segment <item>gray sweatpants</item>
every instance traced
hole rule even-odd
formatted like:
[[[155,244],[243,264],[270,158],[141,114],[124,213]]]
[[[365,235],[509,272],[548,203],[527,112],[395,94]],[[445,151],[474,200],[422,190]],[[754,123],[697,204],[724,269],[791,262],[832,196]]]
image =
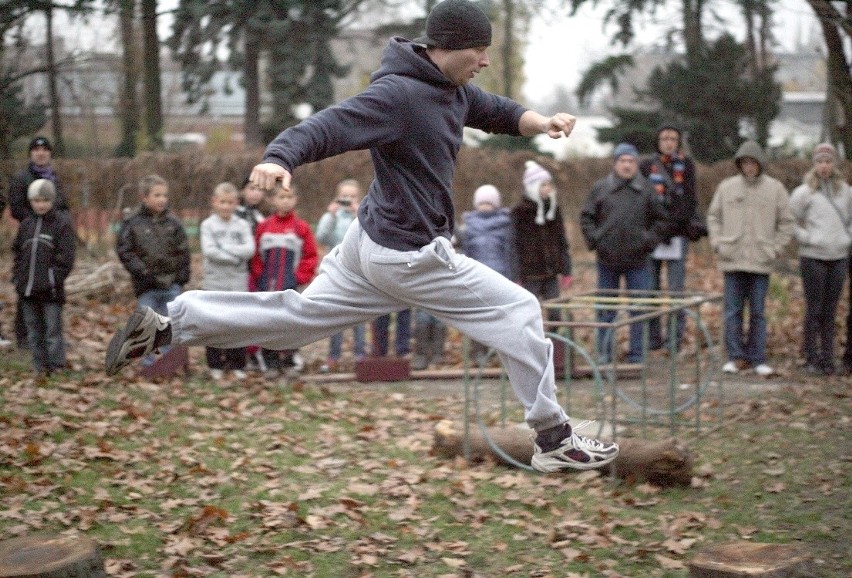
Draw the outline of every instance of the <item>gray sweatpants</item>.
[[[418,251],[398,251],[381,246],[370,239],[355,220],[348,230],[344,240],[324,258],[318,275],[304,291],[254,292],[187,291],[168,304],[174,343],[222,348],[236,348],[254,344],[274,350],[293,349],[323,339],[353,325],[365,322],[383,314],[411,307],[422,309],[477,341],[495,349],[499,354],[515,393],[525,408],[526,421],[533,429],[540,430],[566,422],[568,418],[556,400],[552,342],[544,336],[540,305],[535,296],[479,262],[456,253],[448,239],[438,238]]]

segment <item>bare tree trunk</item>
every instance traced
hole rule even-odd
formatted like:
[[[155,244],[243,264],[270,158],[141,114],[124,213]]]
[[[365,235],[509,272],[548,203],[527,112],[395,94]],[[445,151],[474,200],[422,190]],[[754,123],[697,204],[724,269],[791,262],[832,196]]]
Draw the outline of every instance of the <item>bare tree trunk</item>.
[[[144,55],[144,73],[143,77],[145,106],[145,125],[149,149],[158,150],[163,148],[163,124],[160,67],[160,44],[157,32],[157,0],[142,0],[143,51]]]
[[[136,46],[136,37],[134,33],[134,27],[136,0],[121,0],[119,10],[120,26],[122,42],[124,83],[119,114],[122,125],[122,140],[116,152],[120,156],[134,157],[137,152],[137,139],[139,128],[139,107],[137,89]]]
[[[848,36],[852,36],[852,7],[847,5],[846,21],[842,14],[836,10],[828,0],[807,0],[817,16],[820,23],[828,50],[828,76],[827,107],[833,107],[828,116],[835,115],[829,128],[831,141],[842,143],[844,156],[852,161],[852,73],[850,73],[850,63],[844,51],[844,40],[841,35],[841,30]]]
[[[46,40],[45,45],[51,107],[51,115],[54,143],[53,141],[54,153],[57,156],[64,156],[65,150],[62,126],[61,109],[61,101],[58,89],[58,75],[55,61],[53,37],[53,8],[49,3],[45,10],[46,22]]]
[[[761,20],[758,43],[759,57],[760,68],[762,69],[770,65],[770,59],[768,47],[772,40],[772,24],[771,22],[772,16],[770,8],[764,1],[759,8]]]
[[[260,43],[255,31],[248,29],[245,34],[245,49],[244,78],[246,95],[245,99],[244,126],[245,145],[249,148],[263,145],[260,123],[260,98],[259,65]]]
[[[502,56],[503,95],[509,98],[513,98],[514,86],[512,59],[514,51],[514,34],[513,34],[515,15],[514,7],[514,0],[504,0],[504,31],[503,44],[501,48]]]
[[[683,0],[684,37],[686,52],[686,58],[688,63],[693,62],[702,57],[702,53],[704,49],[704,44],[701,25],[704,0]]]
[[[0,542],[0,568],[3,576],[29,577],[34,578],[108,578],[98,544],[89,538],[36,534],[16,537]]]
[[[757,61],[757,56],[756,43],[754,31],[755,25],[755,17],[752,0],[743,0],[743,12],[746,28],[746,39],[745,44],[750,57],[747,65],[749,73],[752,79],[756,76],[756,71],[760,68]]]

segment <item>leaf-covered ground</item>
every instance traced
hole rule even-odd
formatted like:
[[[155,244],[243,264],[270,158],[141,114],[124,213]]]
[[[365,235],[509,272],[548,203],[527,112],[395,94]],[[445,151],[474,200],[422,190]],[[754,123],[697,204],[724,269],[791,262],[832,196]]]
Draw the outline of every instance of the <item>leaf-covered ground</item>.
[[[492,464],[468,464],[431,455],[433,428],[439,419],[460,419],[463,409],[462,382],[315,385],[298,381],[269,381],[254,375],[243,384],[210,382],[195,359],[193,375],[157,383],[137,379],[130,370],[118,378],[108,378],[99,370],[106,341],[133,304],[121,291],[112,298],[68,304],[66,320],[74,370],[39,381],[31,375],[25,354],[7,350],[0,359],[0,537],[50,532],[85,534],[101,543],[110,576],[423,576],[686,577],[688,560],[703,546],[734,539],[800,544],[813,556],[811,575],[830,577],[851,575],[850,472],[852,462],[850,381],[844,378],[812,379],[795,372],[796,340],[773,339],[773,357],[783,375],[767,381],[749,375],[725,382],[723,399],[709,394],[702,407],[703,431],[682,427],[677,431],[697,459],[692,487],[661,490],[649,485],[630,485],[593,473],[542,476]],[[770,308],[796,310],[795,281],[789,281],[788,292],[777,290]],[[654,439],[669,435],[667,427],[628,432]],[[314,363],[323,357],[323,344],[304,351]],[[794,321],[773,325],[776,332],[795,329]],[[11,318],[8,309],[2,315],[7,334]],[[510,402],[510,420],[520,417]]]

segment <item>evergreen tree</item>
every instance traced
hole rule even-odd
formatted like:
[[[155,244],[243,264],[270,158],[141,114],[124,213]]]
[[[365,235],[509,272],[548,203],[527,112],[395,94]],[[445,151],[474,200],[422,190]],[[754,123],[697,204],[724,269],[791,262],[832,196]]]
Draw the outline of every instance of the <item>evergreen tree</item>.
[[[241,72],[241,80],[246,90],[245,125],[247,144],[259,144],[296,122],[295,107],[307,103],[315,111],[333,104],[332,78],[345,74],[345,69],[337,64],[330,49],[330,41],[338,34],[341,21],[367,0],[181,0],[175,15],[175,23],[169,43],[182,65],[184,87],[189,102],[204,102],[208,95],[209,83],[214,73],[228,66]],[[262,54],[267,54],[270,101],[274,103],[271,117],[260,123],[260,64]],[[227,62],[221,62],[218,57],[224,47],[228,53]]]
[[[767,145],[769,123],[778,115],[781,87],[774,79],[775,67],[769,64],[765,51],[772,0],[739,0],[748,28],[747,42],[739,43],[728,33],[710,43],[704,38],[702,24],[703,11],[711,1],[699,2],[683,0],[681,32],[684,50],[683,56],[664,66],[655,68],[649,76],[647,87],[637,95],[641,106],[635,110],[621,108],[610,110],[616,118],[614,127],[599,131],[601,138],[610,142],[629,140],[646,152],[653,152],[655,128],[664,120],[675,122],[686,132],[694,156],[699,160],[711,162],[732,156],[741,141],[740,130],[745,123],[751,126],[749,137]],[[608,83],[615,86],[622,71],[634,63],[629,55],[619,55],[592,65],[582,79],[577,92],[579,98],[585,99],[599,86]],[[663,3],[659,0],[638,0],[629,3],[615,2],[605,21],[617,23],[618,27],[614,40],[626,45],[632,41],[634,33],[633,20],[640,13],[653,10]],[[588,0],[572,0],[572,7],[575,11]]]

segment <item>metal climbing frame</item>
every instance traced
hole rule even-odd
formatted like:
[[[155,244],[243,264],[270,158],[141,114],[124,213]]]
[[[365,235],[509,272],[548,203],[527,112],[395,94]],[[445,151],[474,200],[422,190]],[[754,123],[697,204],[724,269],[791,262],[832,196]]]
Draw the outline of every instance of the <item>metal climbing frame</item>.
[[[593,369],[603,375],[609,403],[606,414],[613,427],[613,437],[617,436],[616,424],[634,423],[645,429],[649,425],[668,426],[672,434],[683,421],[678,418],[691,409],[696,430],[701,428],[701,401],[710,386],[716,384],[719,398],[718,409],[723,408],[719,352],[709,329],[702,318],[702,306],[722,302],[722,295],[693,292],[674,292],[627,290],[597,290],[548,301],[543,304],[546,319],[551,311],[557,311],[561,320],[546,320],[544,325],[555,342],[563,341],[572,347],[566,351],[562,372],[570,404],[572,382],[576,375],[585,373],[576,364],[576,352],[582,349],[595,351],[595,355],[583,355]],[[633,324],[642,324],[642,363],[620,364],[601,358],[596,346],[600,340],[607,345],[613,361],[618,359],[619,334],[626,333]],[[662,349],[663,356],[652,357],[649,348],[649,322],[656,319],[666,329],[667,339]],[[692,347],[679,349],[677,337],[677,319],[680,312],[694,324]],[[615,314],[613,321],[602,321],[601,314],[607,310]],[[584,347],[576,335],[583,330],[589,331]],[[627,405],[626,411],[619,409],[619,400]]]
[[[570,415],[573,401],[577,394],[574,382],[580,379],[591,379],[593,387],[583,386],[584,393],[591,396],[591,404],[586,400],[581,411],[593,413],[600,425],[597,433],[600,437],[605,421],[611,425],[613,439],[617,438],[619,424],[638,424],[644,430],[649,426],[667,426],[673,435],[679,425],[692,422],[697,431],[701,426],[702,399],[713,384],[717,385],[719,420],[723,408],[720,354],[709,329],[702,319],[702,307],[722,302],[722,296],[695,292],[675,292],[620,290],[597,290],[543,302],[546,335],[554,342],[554,358],[566,410]],[[465,455],[469,457],[468,437],[471,414],[494,453],[517,467],[529,470],[529,465],[519,463],[504,453],[490,437],[480,411],[480,387],[494,351],[477,367],[465,366],[465,411],[464,415]],[[634,323],[642,323],[642,364],[600,363],[596,334],[603,331],[603,338],[616,360],[620,336]],[[664,356],[650,357],[648,322],[655,319],[667,327],[668,339],[663,349]],[[677,316],[681,311],[694,325],[694,340],[687,355],[687,348],[679,351],[676,338]],[[499,377],[501,421],[505,422],[507,378],[504,371]],[[615,312],[615,318],[608,322],[600,320],[599,314],[605,311]],[[693,412],[692,421],[680,418],[689,410]],[[467,340],[465,340],[465,359],[467,359]],[[619,400],[627,406],[621,409]]]

